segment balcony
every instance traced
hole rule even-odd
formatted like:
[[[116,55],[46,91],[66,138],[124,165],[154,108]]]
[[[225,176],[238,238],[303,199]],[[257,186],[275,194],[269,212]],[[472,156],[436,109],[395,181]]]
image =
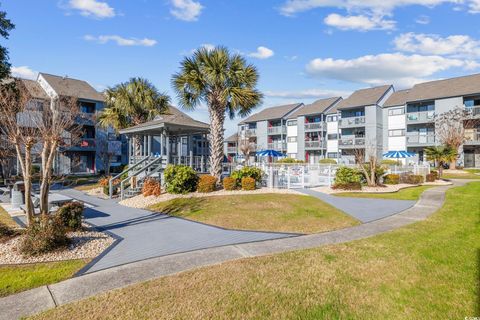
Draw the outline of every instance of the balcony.
[[[465,136],[465,140],[464,144],[467,145],[480,145],[480,130],[475,131],[467,130],[466,129]]]
[[[432,122],[434,121],[435,113],[434,111],[427,111],[425,112],[413,112],[407,113],[407,124],[424,123]]]
[[[245,131],[245,135],[250,136],[256,136],[256,129],[252,128],[253,129],[246,129]]]
[[[237,147],[227,147],[227,153],[232,154],[238,153],[237,152]]]
[[[311,123],[305,123],[305,131],[320,131],[324,130],[324,127],[323,122],[313,122]]]
[[[476,118],[479,117],[480,117],[480,106],[474,106],[472,107],[466,107],[465,106],[466,110],[470,110],[471,111],[471,115]]]
[[[365,125],[365,116],[358,116],[356,117],[349,117],[340,119],[338,123],[340,129],[341,128],[362,127],[366,126]]]
[[[272,127],[268,127],[267,132],[270,135],[275,135],[286,134],[286,127],[284,126],[274,126]]]
[[[316,149],[322,149],[326,148],[326,142],[324,141],[305,141],[305,149],[309,150]]]
[[[406,138],[406,142],[407,146],[428,146],[435,145],[435,135],[433,134],[416,134],[418,133],[411,134],[407,133]]]
[[[77,123],[85,125],[94,125],[95,123],[95,113],[80,112],[76,117],[76,119],[75,119]]]
[[[65,139],[65,146],[61,149],[68,151],[96,151],[96,139],[94,138],[81,138],[72,145],[71,140],[69,139]]]
[[[365,139],[366,138],[362,137],[345,136],[338,140],[339,149],[340,148],[344,149],[349,148],[355,149],[356,148],[364,148],[365,146]]]
[[[267,147],[271,150],[275,150],[279,151],[286,150],[287,148],[287,144],[284,142],[275,142],[271,143],[268,143]]]

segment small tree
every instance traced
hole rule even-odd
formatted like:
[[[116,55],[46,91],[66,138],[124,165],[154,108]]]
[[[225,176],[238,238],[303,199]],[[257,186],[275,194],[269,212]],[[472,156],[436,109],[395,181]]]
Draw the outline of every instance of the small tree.
[[[250,154],[255,151],[255,147],[253,142],[250,141],[251,135],[245,132],[243,136],[242,135],[238,135],[238,147],[241,153],[244,157],[246,162],[244,162],[248,165],[250,157]]]
[[[448,146],[455,151],[458,156],[460,150],[466,139],[465,132],[465,128],[468,128],[472,121],[471,112],[462,108],[456,107],[455,108],[446,112],[436,115],[434,119],[435,127],[435,133],[440,143],[446,146]],[[450,168],[455,169],[457,157],[450,159]]]
[[[365,157],[365,150],[361,149],[355,149],[355,157],[358,164],[360,170],[364,175],[368,186],[373,187],[377,186],[378,184],[377,170],[379,167],[377,157],[373,154],[369,156],[368,162],[366,162]]]
[[[109,143],[108,139],[101,139],[97,140],[97,154],[102,162],[103,167],[105,171],[105,175],[108,176],[110,175],[110,167],[112,159],[115,155],[115,152],[109,148]]]
[[[441,177],[443,173],[443,167],[446,163],[450,163],[456,159],[457,155],[457,151],[449,146],[434,146],[432,147],[428,147],[424,149],[425,151],[426,157],[428,161],[433,161],[435,166],[438,168],[439,177]]]
[[[38,111],[37,106],[31,103],[32,99],[27,89],[20,80],[14,79],[3,83],[0,87],[0,129],[6,138],[14,147],[17,159],[20,166],[23,178],[25,190],[25,207],[28,223],[33,221],[34,210],[31,198],[32,192],[32,150],[39,141],[39,132],[35,125],[41,113]]]

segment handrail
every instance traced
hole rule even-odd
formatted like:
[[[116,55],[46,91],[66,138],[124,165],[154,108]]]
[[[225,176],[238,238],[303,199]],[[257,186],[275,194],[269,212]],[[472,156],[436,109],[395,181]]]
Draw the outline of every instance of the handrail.
[[[150,156],[147,156],[147,157],[134,165],[135,166],[130,167],[126,170],[120,173],[113,177],[109,180],[109,198],[111,199],[113,195],[113,181],[121,176],[126,173],[127,173],[132,170],[146,161],[150,159]]]
[[[134,172],[132,176],[136,176],[149,168],[153,165],[162,160],[164,159],[161,157],[159,157],[145,166],[139,170],[135,172]],[[131,177],[129,176],[121,181],[120,184],[120,192],[121,200],[123,200],[124,190],[124,182],[128,180]],[[143,179],[139,179],[138,181],[137,179],[137,183],[142,180]]]

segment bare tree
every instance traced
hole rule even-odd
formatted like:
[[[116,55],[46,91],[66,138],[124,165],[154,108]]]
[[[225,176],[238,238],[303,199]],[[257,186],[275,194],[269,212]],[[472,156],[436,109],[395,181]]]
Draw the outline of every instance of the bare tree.
[[[16,152],[14,147],[8,140],[6,136],[2,134],[0,129],[0,165],[2,169],[0,173],[3,179],[7,179],[11,177],[13,171],[15,159]]]
[[[250,141],[252,135],[246,133],[246,132],[242,135],[238,135],[237,144],[238,142],[238,148],[244,157],[247,165],[249,162],[250,154],[255,151],[255,147],[253,142]]]
[[[367,181],[367,186],[374,187],[378,185],[378,181],[377,179],[376,172],[378,164],[378,158],[373,151],[368,157],[368,162],[366,161],[365,156],[366,152],[365,149],[355,149],[354,152],[356,161],[360,169],[364,175]]]
[[[70,97],[61,97],[50,99],[50,105],[43,107],[40,117],[35,118],[42,144],[41,161],[40,209],[42,214],[47,215],[49,211],[48,199],[50,188],[52,182],[53,164],[60,146],[70,146],[75,144],[82,133],[82,116],[76,98]]]
[[[13,144],[18,161],[20,165],[25,187],[25,194],[26,212],[28,223],[33,222],[34,210],[31,198],[32,190],[32,150],[39,141],[39,133],[34,124],[38,119],[39,113],[36,105],[31,103],[32,99],[28,91],[21,81],[22,80],[12,79],[5,82],[0,85],[0,127],[7,139]]]
[[[109,147],[109,143],[108,139],[98,139],[97,142],[97,153],[102,162],[104,170],[105,170],[105,175],[108,176],[110,175],[110,167],[112,160],[112,158],[116,155],[115,151],[110,149]]]
[[[436,115],[434,119],[435,129],[435,133],[440,143],[450,147],[455,150],[458,154],[462,154],[460,148],[462,147],[466,139],[465,128],[468,128],[473,120],[471,116],[471,112],[459,107],[455,107],[455,108],[446,112]],[[450,163],[450,168],[455,170],[456,166],[456,159]]]

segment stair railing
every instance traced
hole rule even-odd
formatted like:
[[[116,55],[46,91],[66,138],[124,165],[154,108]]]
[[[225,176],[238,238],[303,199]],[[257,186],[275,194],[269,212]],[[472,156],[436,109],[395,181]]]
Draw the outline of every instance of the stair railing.
[[[159,157],[160,158],[157,158],[140,169],[136,171],[131,175],[120,182],[120,195],[122,201],[124,199],[125,183],[127,181],[132,177],[137,176],[151,167],[162,162],[163,158]],[[147,176],[149,176],[154,173],[152,172],[146,175],[146,176],[136,180],[137,185],[140,181],[141,181]],[[152,171],[154,171],[158,172],[159,169],[160,171],[161,166],[159,166]]]
[[[113,195],[113,186],[114,188],[113,182],[114,180],[119,178],[120,177],[124,174],[129,172],[141,165],[150,159],[150,156],[148,156],[144,158],[144,159],[132,166],[127,169],[113,177],[109,180],[109,198],[111,199]],[[114,185],[118,185],[118,183]]]

